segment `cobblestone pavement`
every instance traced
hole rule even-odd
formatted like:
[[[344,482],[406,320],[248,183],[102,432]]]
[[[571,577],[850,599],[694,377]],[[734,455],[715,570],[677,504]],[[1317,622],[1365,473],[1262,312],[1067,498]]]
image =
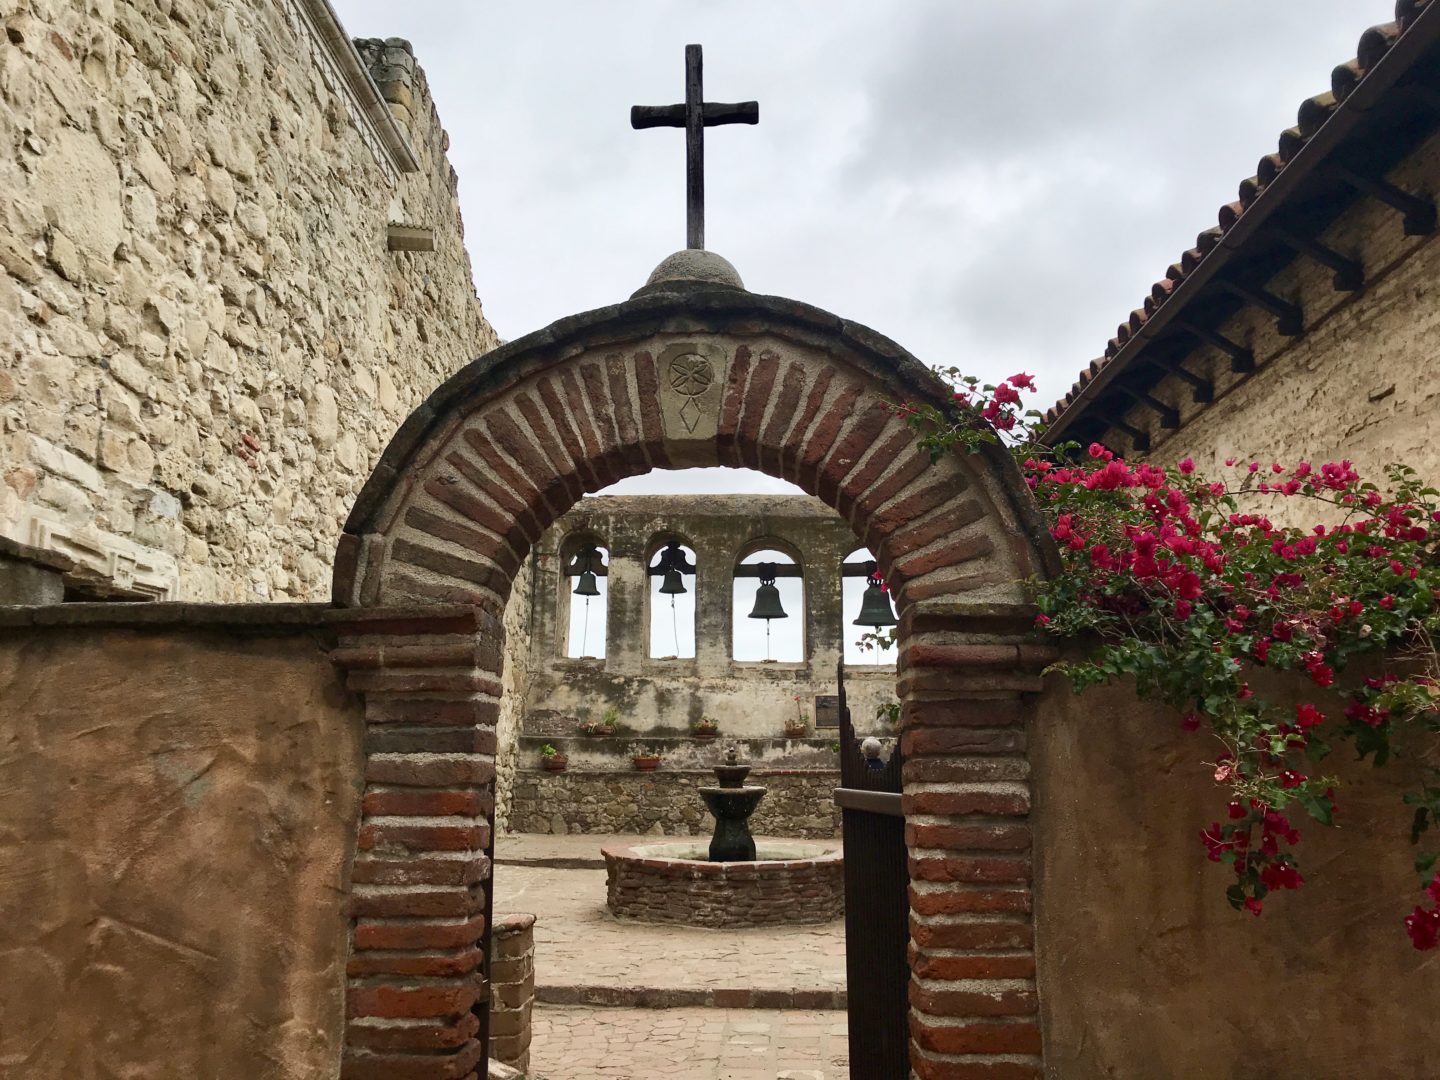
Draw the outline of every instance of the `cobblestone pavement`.
[[[696,989],[737,988],[790,991],[842,990],[845,982],[843,920],[812,926],[718,930],[617,921],[606,907],[604,869],[563,869],[506,862],[529,854],[547,858],[596,856],[607,836],[560,837],[519,834],[498,838],[495,877],[497,913],[535,913],[536,977],[537,987],[589,985]]]
[[[665,1010],[535,1006],[530,1075],[540,1080],[653,1080],[670,1077],[692,1080],[844,1080],[848,1076],[845,1014],[840,1012],[702,1008]]]

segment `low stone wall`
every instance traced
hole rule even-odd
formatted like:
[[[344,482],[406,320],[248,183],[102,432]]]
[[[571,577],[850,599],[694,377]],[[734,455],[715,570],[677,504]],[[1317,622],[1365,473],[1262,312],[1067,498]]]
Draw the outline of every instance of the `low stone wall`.
[[[662,770],[653,773],[577,770],[555,773],[525,770],[517,771],[509,820],[514,831],[550,834],[610,834],[709,835],[714,824],[697,791],[716,782],[712,771]],[[769,789],[749,823],[755,835],[819,839],[839,836],[840,813],[833,805],[832,792],[839,783],[839,770],[754,770],[747,782]]]
[[[607,867],[607,906],[616,916],[651,922],[722,928],[826,923],[842,916],[845,910],[842,851],[802,845],[760,845],[759,861],[725,863],[694,860],[691,845],[670,843],[631,847],[619,845],[602,848]],[[692,846],[703,851],[703,842]]]
[[[531,1018],[535,992],[533,927],[536,919],[532,913],[496,916],[493,929],[491,981],[490,1050],[491,1060],[512,1066],[524,1073],[528,1068],[532,1029]]]

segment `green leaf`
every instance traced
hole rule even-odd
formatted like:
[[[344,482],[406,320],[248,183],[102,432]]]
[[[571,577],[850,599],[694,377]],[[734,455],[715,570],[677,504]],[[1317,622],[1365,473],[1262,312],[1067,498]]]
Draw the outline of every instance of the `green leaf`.
[[[1309,760],[1318,762],[1324,759],[1331,751],[1330,744],[1312,734],[1305,748],[1305,755]]]
[[[1245,901],[1246,895],[1242,886],[1236,884],[1228,887],[1226,891],[1226,896],[1228,901],[1233,908],[1238,911],[1242,909]]]
[[[1301,793],[1298,800],[1302,806],[1312,818],[1327,826],[1333,825],[1333,807],[1330,801],[1309,793]]]
[[[1418,806],[1415,812],[1412,822],[1410,839],[1412,844],[1418,843],[1420,836],[1429,828],[1429,808],[1425,806]]]

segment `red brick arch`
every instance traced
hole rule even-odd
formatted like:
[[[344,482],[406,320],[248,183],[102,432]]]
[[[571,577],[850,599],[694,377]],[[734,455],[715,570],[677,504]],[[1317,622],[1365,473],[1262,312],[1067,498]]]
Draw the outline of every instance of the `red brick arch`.
[[[932,461],[891,406],[898,400],[943,401],[946,389],[921,363],[871,331],[793,302],[719,289],[696,295],[650,297],[564,321],[479,359],[442,386],[403,426],[356,502],[337,553],[334,600],[357,611],[356,630],[337,655],[367,699],[367,789],[351,890],[354,911],[346,1077],[464,1078],[478,1055],[470,1009],[485,994],[478,950],[493,800],[495,729],[501,694],[501,617],[515,575],[545,528],[584,495],[650,469],[709,465],[747,466],[793,482],[845,515],[892,585],[901,617],[899,665],[907,759],[905,800],[912,875],[912,1066],[921,1077],[1039,1077],[1041,1051],[1031,941],[1023,692],[1035,689],[1044,651],[1029,643],[1024,581],[1053,567],[1053,555],[1013,462],[998,449]],[[715,377],[696,409],[682,415],[667,385],[667,358],[703,352]]]

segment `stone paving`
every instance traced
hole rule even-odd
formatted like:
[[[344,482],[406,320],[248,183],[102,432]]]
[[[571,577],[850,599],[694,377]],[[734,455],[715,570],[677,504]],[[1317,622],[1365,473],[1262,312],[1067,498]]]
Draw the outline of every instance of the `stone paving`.
[[[695,992],[706,992],[709,1003],[742,1004],[733,996],[715,995],[714,991],[741,990],[786,994],[790,997],[758,997],[756,1005],[832,1005],[845,984],[843,921],[807,926],[718,930],[617,921],[605,905],[605,875],[598,853],[602,843],[657,839],[613,837],[516,834],[498,837],[495,874],[496,910],[500,913],[530,912],[537,916],[535,927],[537,996],[543,1001],[596,1001],[595,995],[554,993],[559,988],[602,987],[602,1001],[620,1004],[691,1004]],[[595,865],[567,869],[532,862],[577,864],[593,859]],[[642,992],[655,990],[685,992],[668,995]]]
[[[655,1080],[666,1076],[694,1080],[844,1080],[848,1076],[845,1014],[833,1011],[777,1011],[753,1009],[648,1009],[535,1006],[530,1076],[538,1080]]]
[[[797,927],[718,930],[617,921],[607,910],[601,844],[654,842],[655,837],[515,835],[498,838],[495,874],[497,912],[534,912],[536,986],[530,1076],[539,1080],[649,1080],[666,1076],[698,1080],[844,1080],[848,1076],[845,1013],[827,1008],[725,1007],[747,1003],[759,1006],[836,1002],[845,988],[843,922]],[[620,1007],[593,1007],[595,1001]]]

